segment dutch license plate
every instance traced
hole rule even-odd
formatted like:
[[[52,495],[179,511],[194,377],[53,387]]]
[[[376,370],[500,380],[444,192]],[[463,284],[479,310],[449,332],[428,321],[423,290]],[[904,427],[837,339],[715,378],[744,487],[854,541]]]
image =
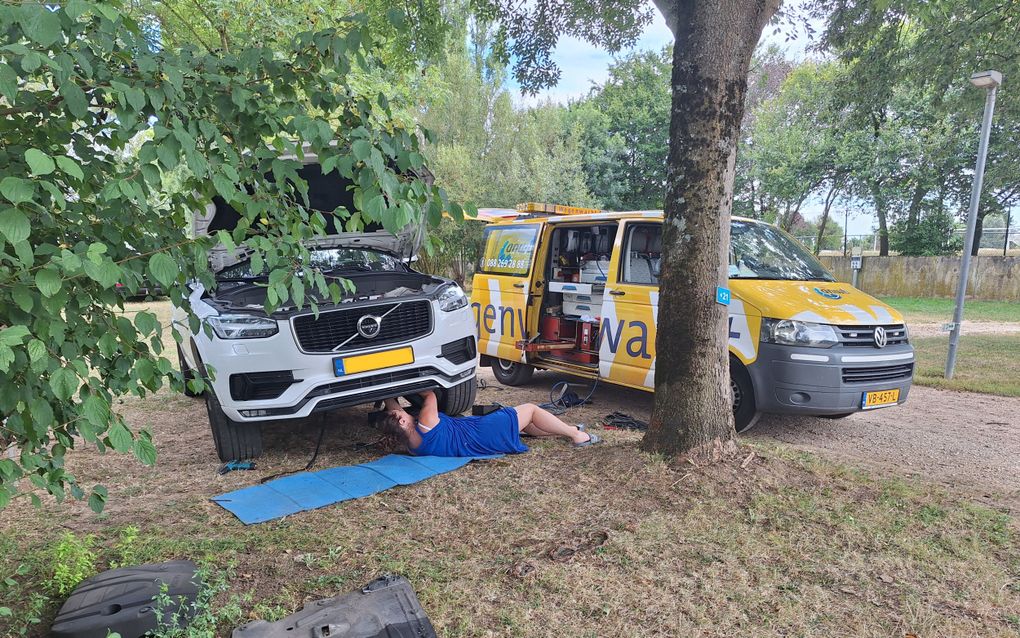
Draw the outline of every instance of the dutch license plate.
[[[334,369],[336,376],[341,376],[402,365],[414,362],[413,348],[408,347],[381,352],[343,357],[333,359]]]
[[[898,403],[900,389],[893,389],[887,390],[868,392],[864,393],[862,397],[862,409],[869,409],[890,406]]]

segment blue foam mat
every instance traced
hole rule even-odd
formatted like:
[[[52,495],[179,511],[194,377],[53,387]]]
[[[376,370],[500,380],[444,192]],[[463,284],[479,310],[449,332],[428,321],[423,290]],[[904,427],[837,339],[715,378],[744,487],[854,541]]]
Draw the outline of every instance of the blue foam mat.
[[[471,457],[414,457],[391,454],[374,461],[354,466],[341,466],[314,472],[302,472],[213,497],[211,500],[231,512],[246,525],[259,523],[357,498],[362,498],[401,485],[409,485],[439,474],[457,469],[476,459],[497,458],[502,455]]]

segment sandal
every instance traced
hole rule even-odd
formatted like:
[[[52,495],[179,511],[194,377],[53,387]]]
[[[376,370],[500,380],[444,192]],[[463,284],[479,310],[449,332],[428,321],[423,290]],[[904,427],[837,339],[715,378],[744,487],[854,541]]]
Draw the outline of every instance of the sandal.
[[[582,442],[573,444],[573,448],[580,448],[589,447],[598,444],[602,443],[602,439],[596,435],[588,432],[589,440]]]

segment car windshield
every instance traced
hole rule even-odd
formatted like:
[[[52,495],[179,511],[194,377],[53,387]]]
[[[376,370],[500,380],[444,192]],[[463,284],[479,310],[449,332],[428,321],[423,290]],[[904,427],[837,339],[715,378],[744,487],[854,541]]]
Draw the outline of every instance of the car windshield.
[[[768,224],[735,220],[731,224],[731,233],[729,277],[748,279],[835,281],[816,258],[784,232]]]
[[[309,265],[326,273],[377,272],[405,272],[406,268],[402,261],[395,257],[387,254],[363,249],[337,248],[319,248],[310,250]],[[266,270],[257,273],[252,271],[250,260],[246,260],[217,272],[217,279],[222,281],[254,280],[263,278],[268,274]]]

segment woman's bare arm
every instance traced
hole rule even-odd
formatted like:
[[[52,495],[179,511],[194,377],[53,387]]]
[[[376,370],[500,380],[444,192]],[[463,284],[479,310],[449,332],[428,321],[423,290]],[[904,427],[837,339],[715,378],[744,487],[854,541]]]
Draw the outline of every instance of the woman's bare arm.
[[[436,426],[439,422],[439,413],[436,395],[433,391],[429,390],[419,394],[424,399],[424,403],[418,415],[418,421],[424,426],[430,428]]]

